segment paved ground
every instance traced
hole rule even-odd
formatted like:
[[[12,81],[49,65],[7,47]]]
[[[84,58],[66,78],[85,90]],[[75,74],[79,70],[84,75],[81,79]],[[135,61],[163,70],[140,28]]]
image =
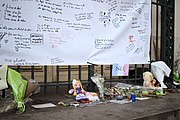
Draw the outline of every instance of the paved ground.
[[[0,116],[0,120],[94,120],[127,120],[142,120],[140,119],[149,120],[180,120],[180,94],[178,93],[170,93],[162,98],[152,98],[148,100],[140,101],[136,101],[135,103],[123,104],[123,105],[112,103],[107,103],[99,104],[94,106],[78,107],[73,107],[75,106],[68,107],[58,106],[54,108],[39,109],[35,109],[30,106],[31,104],[51,102],[57,105],[58,101],[65,101],[67,102],[71,100],[61,95],[64,93],[60,93],[56,94],[52,91],[46,94],[40,93],[31,97],[34,101],[26,105],[26,112],[20,115],[18,115],[14,112],[10,111],[11,112],[1,114]]]

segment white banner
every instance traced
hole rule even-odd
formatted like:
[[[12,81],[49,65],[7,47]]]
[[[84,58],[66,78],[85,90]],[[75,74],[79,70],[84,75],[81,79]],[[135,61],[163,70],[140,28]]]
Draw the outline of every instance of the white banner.
[[[148,63],[149,59],[151,24],[151,0],[0,0],[0,64],[19,65],[83,65],[89,62],[95,64],[111,64],[115,63],[132,64],[143,64]]]

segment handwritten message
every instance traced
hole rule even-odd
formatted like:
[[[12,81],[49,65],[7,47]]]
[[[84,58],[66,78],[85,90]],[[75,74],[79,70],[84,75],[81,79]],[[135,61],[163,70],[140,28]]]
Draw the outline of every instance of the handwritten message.
[[[1,0],[0,5],[0,64],[19,65],[85,65],[89,62],[95,64],[110,64],[122,62],[128,64],[143,64],[148,63],[150,46],[151,26],[151,1],[147,0],[70,0]],[[120,67],[125,65],[119,65],[118,69],[122,71]]]
[[[98,49],[110,49],[114,44],[114,40],[108,39],[96,39],[95,42],[95,48]]]

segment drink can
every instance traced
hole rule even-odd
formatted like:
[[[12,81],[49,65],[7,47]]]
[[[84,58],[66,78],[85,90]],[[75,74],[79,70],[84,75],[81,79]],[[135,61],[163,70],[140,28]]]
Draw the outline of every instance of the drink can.
[[[136,100],[136,95],[132,93],[131,96],[132,103],[133,102],[137,101]]]

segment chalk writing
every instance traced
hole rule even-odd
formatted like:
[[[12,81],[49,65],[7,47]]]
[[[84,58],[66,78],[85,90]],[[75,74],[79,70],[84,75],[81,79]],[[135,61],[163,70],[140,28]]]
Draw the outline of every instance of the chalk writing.
[[[30,33],[30,43],[33,45],[43,45],[44,41],[43,36],[43,34],[32,33],[31,35]]]
[[[59,32],[60,28],[56,27],[51,27],[51,25],[49,24],[37,24],[37,30],[35,31],[40,32]]]
[[[83,4],[81,4],[69,2],[64,2],[63,5],[63,7],[72,9],[83,10],[83,8],[86,6]]]
[[[96,40],[95,38],[95,48],[98,49],[110,49],[114,44],[114,40],[110,39],[101,39],[97,38]]]
[[[92,18],[93,12],[89,12],[91,13],[82,13],[76,14],[74,15],[76,20],[78,21],[83,20],[87,20]]]
[[[26,20],[22,18],[22,14],[21,16],[22,12],[22,7],[20,6],[14,6],[16,5],[13,6],[8,4],[4,4],[1,6],[5,7],[4,14],[4,19],[10,21],[27,22],[26,21]]]
[[[56,14],[60,14],[61,16],[62,12],[62,6],[59,4],[50,2],[50,0],[39,0],[38,9],[39,10],[45,11],[51,13]]]
[[[51,64],[58,64],[64,62],[64,60],[58,57],[54,57],[56,58],[51,58],[50,60]]]
[[[103,23],[105,28],[108,24],[109,26],[109,24],[111,20],[111,18],[110,20],[111,16],[110,12],[106,12],[100,11],[100,16],[99,21]]]
[[[79,31],[86,30],[91,30],[91,26],[87,24],[79,23],[66,23],[66,24],[69,28],[73,28],[75,30],[81,30]]]
[[[134,43],[129,44],[126,48],[126,52],[128,53],[134,49],[135,47]]]

